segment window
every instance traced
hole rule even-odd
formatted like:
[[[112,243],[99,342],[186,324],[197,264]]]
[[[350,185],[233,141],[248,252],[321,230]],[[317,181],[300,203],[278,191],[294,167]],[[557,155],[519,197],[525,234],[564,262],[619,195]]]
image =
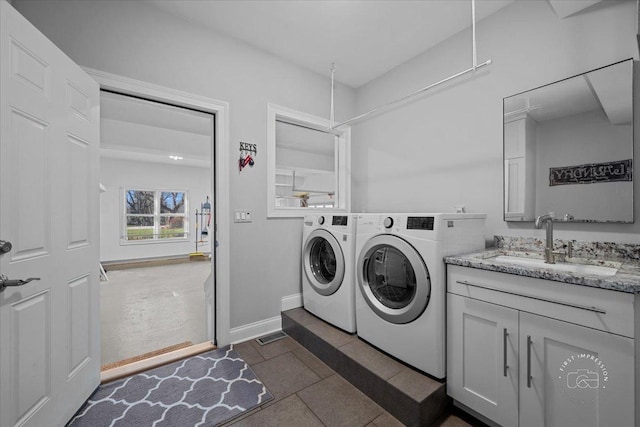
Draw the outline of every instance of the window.
[[[124,189],[124,232],[121,241],[126,242],[184,240],[188,239],[187,193],[183,191]]]
[[[350,152],[350,129],[347,125],[336,130],[330,130],[328,120],[272,104],[268,104],[268,213],[269,217],[302,216],[310,210],[345,212],[350,208],[350,178],[348,164]]]

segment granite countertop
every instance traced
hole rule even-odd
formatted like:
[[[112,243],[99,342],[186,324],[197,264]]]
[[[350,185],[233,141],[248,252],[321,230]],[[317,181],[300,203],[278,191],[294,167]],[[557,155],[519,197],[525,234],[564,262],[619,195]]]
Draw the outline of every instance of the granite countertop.
[[[502,248],[493,248],[478,252],[453,256],[444,257],[445,263],[455,265],[536,278],[623,292],[640,294],[640,263],[636,260],[615,260],[580,258],[570,258],[572,264],[594,265],[617,268],[617,273],[612,276],[604,276],[592,274],[581,274],[547,268],[543,266],[526,266],[507,262],[495,261],[495,257],[502,255],[530,258],[543,259],[543,254],[539,252],[510,250]]]

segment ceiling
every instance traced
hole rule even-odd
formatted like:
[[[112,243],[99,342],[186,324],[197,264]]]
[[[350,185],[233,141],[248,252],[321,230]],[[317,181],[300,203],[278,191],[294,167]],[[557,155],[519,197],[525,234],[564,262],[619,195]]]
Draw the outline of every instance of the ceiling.
[[[329,77],[335,63],[335,80],[356,89],[472,25],[471,0],[178,0],[144,0],[149,4],[188,21],[241,41],[320,74]],[[559,19],[564,19],[596,5],[604,0],[546,0]],[[476,0],[476,23],[517,0]]]
[[[101,95],[101,157],[146,162],[152,162],[188,166],[211,167],[211,148],[213,144],[213,115],[209,114],[132,97],[103,91]],[[178,159],[170,158],[177,155]]]
[[[322,75],[331,76],[331,65],[335,62],[335,80],[355,88],[361,86],[459,32],[471,26],[471,0],[305,0],[292,1],[288,0],[218,0],[214,1],[192,0],[173,1],[159,0],[147,0],[148,3],[169,13],[244,42]],[[478,0],[476,4],[476,22],[511,4],[515,0]],[[583,3],[583,0],[573,0],[572,3]]]

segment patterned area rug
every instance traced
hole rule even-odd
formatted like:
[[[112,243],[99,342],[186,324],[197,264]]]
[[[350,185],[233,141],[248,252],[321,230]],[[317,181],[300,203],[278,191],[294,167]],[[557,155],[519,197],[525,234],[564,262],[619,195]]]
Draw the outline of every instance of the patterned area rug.
[[[253,371],[231,346],[222,348],[198,355],[100,386],[70,422],[68,427],[133,426],[175,427],[202,426],[216,426],[229,420],[272,399],[272,395],[257,377]]]

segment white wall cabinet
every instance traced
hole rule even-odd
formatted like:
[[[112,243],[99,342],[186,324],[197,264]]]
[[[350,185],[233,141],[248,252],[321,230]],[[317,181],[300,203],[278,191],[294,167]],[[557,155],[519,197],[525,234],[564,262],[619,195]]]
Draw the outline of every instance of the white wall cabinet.
[[[526,132],[526,119],[524,116],[510,121],[506,121],[504,125],[504,156],[506,159],[524,157],[525,155],[525,148],[527,139]]]
[[[526,162],[524,157],[504,159],[505,187],[505,218],[523,220],[528,219],[527,215],[533,216],[533,212],[526,213],[525,203],[526,189],[525,191],[526,181]],[[528,210],[533,211],[530,207]]]
[[[536,154],[536,121],[525,116],[504,123],[504,199],[505,219],[524,220],[533,220],[535,213],[535,200],[536,184],[535,176]]]
[[[275,206],[280,207],[304,208],[311,207],[334,207],[335,202],[336,174],[332,171],[326,171],[298,168],[296,169],[276,169],[275,186],[276,190],[275,197],[276,197]],[[301,193],[307,193],[306,199],[301,196]]]
[[[461,267],[448,265],[447,322],[447,392],[456,401],[501,426],[635,426],[635,396],[637,384],[635,360],[634,295]],[[624,315],[630,328],[623,327]]]

